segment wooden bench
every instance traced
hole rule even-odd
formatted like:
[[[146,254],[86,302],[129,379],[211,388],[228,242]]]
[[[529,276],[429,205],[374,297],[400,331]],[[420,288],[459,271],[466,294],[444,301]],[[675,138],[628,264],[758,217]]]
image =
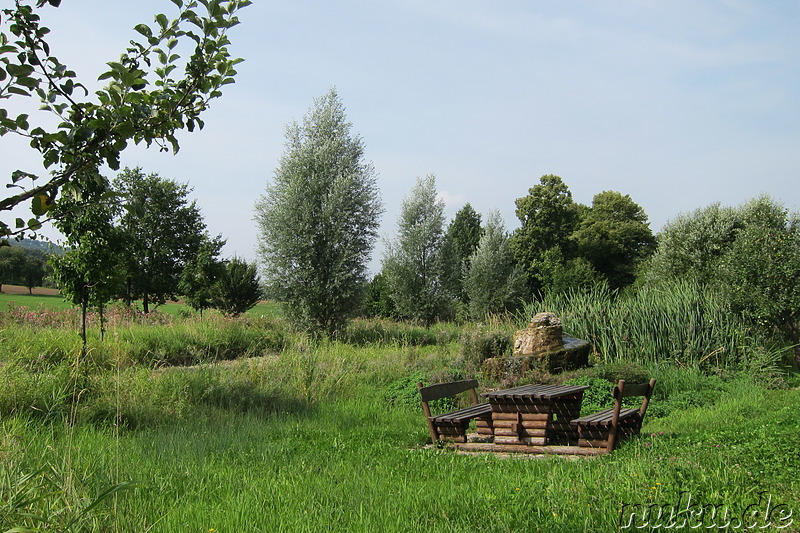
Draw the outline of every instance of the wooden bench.
[[[492,435],[492,410],[489,403],[479,403],[476,388],[479,384],[475,379],[425,386],[420,382],[416,383],[420,394],[423,411],[425,415],[433,444],[441,440],[450,440],[463,443],[467,441],[466,433],[471,419],[476,419],[478,434]],[[465,391],[470,391],[473,406],[433,416],[430,409],[429,402],[443,398],[455,396]]]
[[[586,447],[603,448],[606,454],[612,451],[620,438],[639,434],[644,416],[657,379],[652,378],[649,383],[626,385],[625,380],[620,380],[612,391],[615,402],[614,407],[586,416],[571,421],[571,425],[577,429],[579,446]],[[622,408],[622,398],[644,396],[640,409]]]

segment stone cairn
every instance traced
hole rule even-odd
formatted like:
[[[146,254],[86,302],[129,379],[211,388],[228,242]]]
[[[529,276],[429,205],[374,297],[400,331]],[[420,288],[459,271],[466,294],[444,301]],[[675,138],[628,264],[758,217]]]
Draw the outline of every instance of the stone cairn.
[[[482,365],[482,373],[491,379],[506,381],[522,377],[525,373],[534,370],[550,373],[556,373],[588,366],[588,356],[592,346],[586,341],[563,336],[562,322],[554,313],[548,312],[534,315],[528,327],[518,331],[514,335],[513,355],[491,358],[484,361]]]
[[[514,335],[514,345],[513,356],[526,356],[538,354],[542,354],[561,350],[564,346],[563,339],[563,330],[561,321],[554,313],[548,312],[535,314],[527,329],[517,331]]]

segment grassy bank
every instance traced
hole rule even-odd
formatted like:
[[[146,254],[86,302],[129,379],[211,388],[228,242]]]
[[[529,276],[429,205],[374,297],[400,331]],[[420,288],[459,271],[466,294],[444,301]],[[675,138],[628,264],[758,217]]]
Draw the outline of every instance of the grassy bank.
[[[616,531],[625,504],[679,505],[683,494],[690,493],[697,504],[724,506],[738,517],[765,492],[797,511],[800,489],[796,476],[800,462],[795,450],[796,429],[800,423],[800,393],[796,391],[765,391],[742,381],[729,385],[713,407],[689,409],[646,422],[642,436],[627,443],[608,457],[570,461],[559,458],[537,460],[464,455],[423,447],[427,433],[420,413],[415,409],[388,406],[377,387],[359,386],[345,397],[331,397],[313,404],[285,400],[278,409],[206,406],[177,421],[137,431],[118,431],[111,427],[84,424],[74,427],[15,417],[2,421],[2,460],[11,477],[5,481],[4,494],[19,488],[14,478],[50,463],[57,473],[57,487],[33,484],[29,496],[43,495],[49,489],[68,487],[67,492],[36,503],[52,510],[80,508],[82,499],[89,502],[103,489],[125,480],[139,480],[139,487],[116,494],[80,523],[85,530],[152,531],[493,531]]]
[[[642,525],[641,510],[684,506],[688,494],[694,505],[726,509],[730,519],[763,507],[766,496],[800,514],[800,458],[795,449],[800,418],[800,393],[797,376],[747,364],[744,346],[731,364],[712,366],[702,357],[608,357],[597,353],[598,367],[566,376],[528,375],[526,380],[588,379],[599,386],[587,391],[586,405],[607,399],[611,379],[654,375],[659,381],[641,436],[626,442],[610,456],[578,460],[506,458],[489,455],[464,455],[425,446],[428,436],[414,384],[417,380],[444,381],[476,374],[483,358],[509,350],[507,337],[516,325],[507,319],[460,326],[441,324],[431,329],[381,320],[355,320],[337,341],[314,342],[289,330],[274,309],[233,320],[210,312],[204,316],[112,314],[103,340],[93,322],[88,353],[83,357],[69,310],[4,311],[0,320],[0,532],[18,526],[57,531],[535,531],[613,531],[630,519]],[[481,379],[482,388],[499,385]]]

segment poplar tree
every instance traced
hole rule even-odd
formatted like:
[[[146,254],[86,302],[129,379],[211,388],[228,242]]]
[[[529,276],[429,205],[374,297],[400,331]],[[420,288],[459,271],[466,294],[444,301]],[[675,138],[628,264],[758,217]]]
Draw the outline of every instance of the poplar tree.
[[[362,307],[368,263],[375,241],[383,208],[376,182],[376,174],[372,165],[364,161],[364,144],[360,136],[351,133],[351,125],[346,118],[344,106],[334,88],[316,101],[301,123],[291,123],[286,129],[286,147],[273,178],[255,207],[255,217],[258,227],[258,252],[269,294],[284,300],[287,317],[298,327],[313,333],[334,336]]]
[[[423,179],[418,179],[409,196],[404,199],[398,223],[398,237],[393,241],[387,243],[387,251],[384,258],[383,271],[387,277],[393,299],[401,316],[422,321],[428,327],[441,315],[449,299],[443,285],[444,263],[442,255],[444,215],[444,203],[438,199],[434,176],[430,175]]]
[[[514,310],[520,303],[525,293],[525,276],[521,267],[516,263],[509,242],[509,237],[499,212],[493,211],[489,216],[476,250],[472,255],[464,279],[464,288],[469,298],[470,315],[475,319],[483,319],[488,314],[500,313]]]

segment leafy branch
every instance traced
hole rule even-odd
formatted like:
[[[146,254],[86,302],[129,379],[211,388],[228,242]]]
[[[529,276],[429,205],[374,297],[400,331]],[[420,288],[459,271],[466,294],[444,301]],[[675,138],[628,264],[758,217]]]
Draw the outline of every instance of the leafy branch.
[[[0,211],[7,211],[29,200],[33,216],[23,228],[12,230],[8,223],[0,220],[0,240],[41,228],[41,220],[64,193],[76,198],[97,197],[105,185],[97,176],[102,165],[118,171],[121,152],[131,143],[155,144],[162,150],[179,151],[176,131],[202,129],[204,124],[200,116],[209,106],[210,101],[222,95],[222,86],[235,82],[235,66],[243,60],[230,57],[228,31],[239,23],[237,12],[250,4],[251,0],[171,0],[178,8],[178,15],[171,20],[164,14],[155,14],[153,26],[138,23],[134,28],[138,35],[117,61],[108,62],[109,69],[98,78],[109,82],[90,99],[86,86],[76,81],[76,74],[53,55],[45,38],[50,30],[41,25],[37,9],[59,6],[61,0],[38,0],[34,7],[24,0],[16,0],[14,7],[0,10],[0,99],[39,97],[41,113],[55,115],[59,122],[55,129],[31,125],[31,116],[27,112],[12,118],[6,108],[0,108],[0,136],[12,133],[29,139],[30,147],[39,153],[43,166],[51,172],[46,178],[25,170],[14,170],[6,187],[22,190],[0,199]],[[182,41],[195,48],[183,60],[178,52]]]

